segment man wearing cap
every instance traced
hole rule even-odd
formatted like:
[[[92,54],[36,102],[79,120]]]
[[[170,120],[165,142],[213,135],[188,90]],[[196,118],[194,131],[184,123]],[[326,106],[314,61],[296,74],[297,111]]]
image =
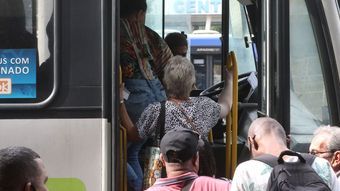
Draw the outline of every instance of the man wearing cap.
[[[167,178],[161,178],[156,181],[154,185],[146,191],[181,191],[179,190],[186,191],[227,191],[230,189],[231,183],[227,181],[204,176],[198,176],[197,173],[199,169],[199,157],[198,148],[203,142],[199,137],[197,133],[189,129],[176,128],[172,130],[165,134],[161,141],[160,146],[161,153],[160,157],[164,166],[165,166],[167,174]]]

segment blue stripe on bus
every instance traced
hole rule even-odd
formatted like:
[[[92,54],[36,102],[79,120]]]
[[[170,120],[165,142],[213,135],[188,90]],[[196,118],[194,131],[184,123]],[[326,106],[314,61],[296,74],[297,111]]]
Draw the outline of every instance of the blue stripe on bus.
[[[195,37],[197,38],[191,38],[190,41],[190,45],[193,46],[214,46],[219,47],[221,46],[221,42],[219,38],[220,37],[211,37],[199,38]]]

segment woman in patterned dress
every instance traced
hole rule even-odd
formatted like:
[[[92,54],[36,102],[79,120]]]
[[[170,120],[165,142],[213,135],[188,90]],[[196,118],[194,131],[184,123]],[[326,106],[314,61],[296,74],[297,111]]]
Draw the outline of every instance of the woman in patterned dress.
[[[180,56],[176,56],[171,58],[169,62],[164,69],[164,76],[163,81],[168,98],[165,104],[165,133],[174,128],[178,127],[191,129],[197,132],[206,140],[209,132],[217,123],[220,118],[225,118],[230,111],[232,102],[232,73],[227,71],[225,86],[220,95],[217,103],[211,99],[203,96],[199,97],[190,97],[190,92],[195,88],[195,70],[193,65],[187,58]],[[143,112],[137,123],[132,127],[128,129],[128,136],[132,139],[146,139],[150,137],[154,137],[156,131],[161,106],[161,102],[154,102],[147,107]],[[208,159],[207,158],[199,161],[201,167],[206,166],[208,170],[203,170],[203,175],[214,176],[214,160]],[[211,150],[209,152],[209,145],[207,145],[199,151],[202,152],[202,156],[208,156]],[[201,162],[206,162],[203,165]]]
[[[190,97],[190,92],[192,91],[195,84],[195,72],[193,64],[186,57],[176,56],[170,59],[169,63],[165,66],[163,82],[165,86],[166,92],[168,98],[166,102],[165,132],[166,132],[173,128],[180,127],[184,127],[192,129],[200,134],[202,137],[207,139],[209,131],[216,125],[219,119],[227,116],[231,108],[232,100],[232,73],[227,72],[225,86],[221,93],[217,102],[207,97],[202,96],[198,97]],[[157,127],[157,123],[160,111],[160,102],[154,102],[147,107],[142,114],[137,123],[136,126],[138,130],[138,134],[140,138],[147,138],[153,135]]]

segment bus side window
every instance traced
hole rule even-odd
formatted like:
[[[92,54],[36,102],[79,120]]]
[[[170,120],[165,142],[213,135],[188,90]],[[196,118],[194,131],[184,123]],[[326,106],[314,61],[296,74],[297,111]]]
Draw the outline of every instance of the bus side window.
[[[54,72],[53,66],[54,56],[53,51],[54,53],[53,42],[54,33],[53,30],[54,30],[53,25],[53,20],[54,16],[52,15],[46,27],[46,32],[48,40],[48,49],[50,53],[50,56],[42,63],[41,64],[38,69],[37,83],[38,93],[41,97],[41,99],[46,98],[51,92],[53,88],[53,78],[50,77],[53,76],[53,70]]]
[[[22,0],[13,0],[9,1],[0,1],[0,48],[3,49],[31,48],[36,48],[37,37],[33,35],[32,31],[28,31],[26,28],[26,20],[25,13],[24,4]]]
[[[290,124],[291,128],[292,144],[293,149],[297,150],[301,148],[305,151],[309,148],[300,146],[301,145],[306,145],[311,138],[314,130],[322,124],[326,125],[329,124],[329,105],[326,94],[324,74],[322,74],[320,54],[315,38],[309,13],[307,9],[306,2],[295,0],[290,2],[290,63],[291,61],[290,70],[291,81],[290,94],[290,103],[291,115]],[[301,136],[301,134],[306,135],[310,136]]]
[[[2,103],[7,107],[29,104],[33,107],[42,104],[51,96],[52,91],[55,87],[54,81],[55,77],[54,70],[55,66],[54,59],[55,36],[54,32],[54,18],[53,14],[54,8],[54,0],[13,0],[9,1],[0,1],[0,92],[0,107],[2,107]]]

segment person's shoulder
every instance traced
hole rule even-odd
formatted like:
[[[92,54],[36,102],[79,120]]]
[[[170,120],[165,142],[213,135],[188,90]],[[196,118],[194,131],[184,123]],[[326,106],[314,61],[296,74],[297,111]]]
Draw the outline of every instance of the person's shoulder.
[[[241,191],[257,190],[255,191],[262,190],[266,190],[268,180],[273,169],[272,167],[263,162],[256,160],[252,159],[241,163],[237,166],[233,177],[232,187],[231,190],[234,191],[238,191],[243,190]]]
[[[245,173],[250,174],[257,174],[259,173],[263,175],[264,174],[266,174],[271,173],[272,169],[273,168],[269,165],[263,162],[256,160],[252,159],[247,161],[246,161],[239,164],[236,168],[237,174],[241,174]]]
[[[200,96],[196,97],[190,97],[191,101],[198,104],[216,104],[217,106],[217,102],[216,102],[210,98],[205,96]]]
[[[208,188],[214,188],[214,190],[226,190],[230,189],[231,185],[231,181],[230,180],[226,180],[218,179],[206,176],[199,176],[194,182],[194,187],[201,188],[201,189]]]
[[[146,118],[147,119],[154,119],[152,118],[156,117],[155,113],[159,113],[160,111],[160,106],[161,108],[160,102],[152,102],[154,103],[150,103],[143,111],[139,119],[138,118],[137,126],[139,126],[144,123],[145,123]]]
[[[252,160],[248,160],[241,163],[236,167],[239,168],[248,168],[249,166],[256,165],[264,165],[266,164],[262,162],[257,160],[251,159]]]
[[[161,186],[153,186],[144,191],[171,191],[171,189],[170,189],[165,186],[159,187]]]
[[[156,116],[153,114],[158,113],[159,113],[161,108],[161,103],[159,102],[155,102],[151,103],[146,107],[142,113],[142,116]]]
[[[155,110],[159,110],[161,106],[161,103],[159,102],[152,102],[154,103],[150,103],[145,110],[150,110],[154,111]]]
[[[158,38],[163,39],[161,37],[157,32],[146,26],[145,25],[145,29],[148,35],[154,37],[154,38]]]
[[[200,176],[194,181],[197,182],[195,181],[200,182],[210,182],[218,184],[222,184],[227,185],[231,184],[231,180],[227,179],[223,178],[225,179],[220,179],[207,176]]]
[[[160,36],[158,33],[149,27],[147,26],[145,26],[145,30],[150,33],[154,34],[158,36]]]
[[[200,96],[196,97],[190,97],[191,99],[196,100],[200,100],[211,101],[209,100],[213,101],[211,98],[204,96]]]

